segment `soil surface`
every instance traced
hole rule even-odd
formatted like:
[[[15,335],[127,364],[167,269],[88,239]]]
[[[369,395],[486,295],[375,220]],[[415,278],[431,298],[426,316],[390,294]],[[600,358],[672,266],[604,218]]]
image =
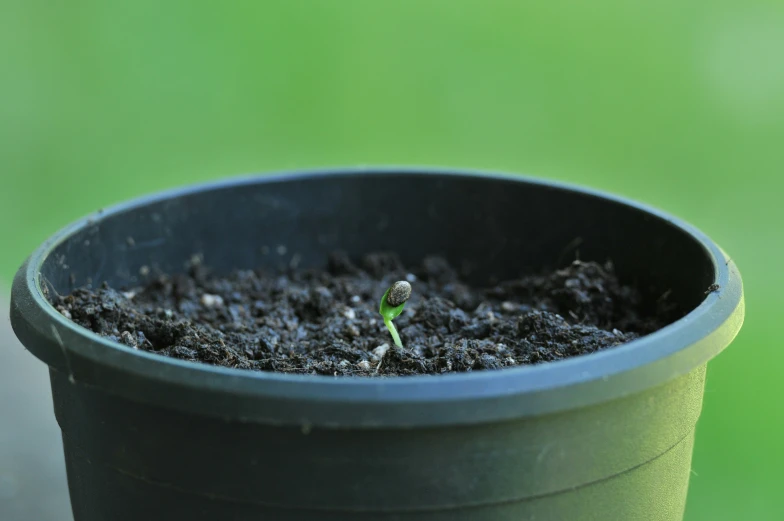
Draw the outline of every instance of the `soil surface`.
[[[98,334],[131,347],[186,360],[242,369],[306,374],[376,376],[431,374],[484,370],[547,362],[613,347],[658,329],[680,316],[677,309],[645,302],[637,288],[620,284],[611,265],[576,261],[563,269],[503,282],[491,288],[472,288],[461,282],[456,270],[440,257],[427,257],[417,266],[404,267],[395,253],[373,253],[356,264],[340,251],[330,255],[327,270],[237,271],[226,277],[213,276],[196,256],[182,275],[152,275],[144,287],[116,289],[104,285],[97,290],[82,288],[67,296],[50,297],[60,313]],[[414,290],[401,315],[394,320],[405,348],[396,347],[379,314],[379,302],[386,289],[397,280],[408,280]]]

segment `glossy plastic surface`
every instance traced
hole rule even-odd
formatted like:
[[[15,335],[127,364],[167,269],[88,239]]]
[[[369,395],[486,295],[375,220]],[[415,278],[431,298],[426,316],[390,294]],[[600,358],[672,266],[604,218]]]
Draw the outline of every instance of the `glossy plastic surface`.
[[[689,226],[649,208],[594,192],[520,177],[428,170],[387,169],[368,171],[313,172],[241,179],[169,192],[100,212],[61,231],[34,253],[15,278],[12,300],[12,325],[24,345],[51,368],[56,413],[63,432],[76,520],[339,519],[483,519],[680,520],[686,496],[694,425],[700,413],[706,362],[731,342],[743,320],[742,283],[734,265],[707,237]],[[686,317],[651,335],[611,350],[539,366],[431,377],[373,379],[265,374],[207,366],[161,357],[109,342],[69,322],[44,300],[41,287],[62,293],[87,283],[134,284],[143,265],[178,271],[194,253],[202,253],[207,264],[223,271],[289,262],[296,255],[301,266],[320,265],[335,247],[355,255],[374,250],[396,250],[409,262],[435,252],[469,268],[473,282],[484,282],[570,261],[578,247],[581,259],[613,260],[620,274],[658,296],[665,291],[692,311]],[[719,290],[705,294],[714,282]]]

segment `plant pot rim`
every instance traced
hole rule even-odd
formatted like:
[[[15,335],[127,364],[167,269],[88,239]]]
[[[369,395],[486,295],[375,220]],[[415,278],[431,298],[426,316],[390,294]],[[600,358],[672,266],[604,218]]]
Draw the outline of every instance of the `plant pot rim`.
[[[736,265],[716,244],[695,227],[651,207],[613,195],[570,184],[505,173],[446,168],[390,167],[336,168],[250,175],[182,187],[131,200],[93,213],[61,229],[34,251],[17,273],[13,283],[11,314],[12,326],[28,350],[54,368],[71,373],[69,357],[77,357],[127,376],[185,394],[211,395],[215,399],[186,406],[190,410],[205,414],[237,416],[254,421],[334,426],[435,425],[442,423],[478,423],[547,414],[596,404],[655,386],[687,373],[714,357],[732,341],[742,325],[744,314],[743,284]],[[714,281],[719,287],[683,318],[655,332],[619,346],[589,354],[536,365],[455,374],[380,378],[282,374],[227,368],[185,361],[134,349],[106,339],[66,319],[44,297],[39,276],[42,265],[53,250],[77,232],[104,219],[156,202],[195,193],[239,186],[337,176],[361,176],[380,174],[422,175],[449,178],[471,176],[491,180],[535,184],[594,197],[642,211],[687,234],[702,247],[713,263]],[[307,405],[293,408],[291,413],[252,405],[257,402]],[[449,418],[434,417],[432,409],[448,403],[454,408]],[[180,407],[183,398],[177,392],[171,395],[171,406]]]

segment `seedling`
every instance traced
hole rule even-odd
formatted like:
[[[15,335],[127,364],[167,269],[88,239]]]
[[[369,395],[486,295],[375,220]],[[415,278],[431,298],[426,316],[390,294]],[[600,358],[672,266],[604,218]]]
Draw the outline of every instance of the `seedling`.
[[[401,314],[406,302],[410,298],[412,289],[410,284],[405,281],[398,281],[393,284],[384,294],[381,300],[379,311],[383,319],[386,326],[390,332],[396,345],[402,348],[403,346],[395,326],[392,321]]]

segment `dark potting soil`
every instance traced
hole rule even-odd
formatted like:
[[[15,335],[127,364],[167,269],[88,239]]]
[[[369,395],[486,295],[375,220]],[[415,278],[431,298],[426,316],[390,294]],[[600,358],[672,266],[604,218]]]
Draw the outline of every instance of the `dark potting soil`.
[[[338,251],[330,256],[327,270],[237,271],[226,277],[214,276],[195,256],[185,274],[150,276],[145,286],[120,290],[104,285],[98,289],[81,288],[66,296],[51,296],[53,303],[64,316],[100,335],[132,347],[181,359],[243,369],[307,374],[377,376],[435,374],[481,370],[547,362],[613,347],[659,329],[682,314],[673,306],[662,307],[665,299],[648,303],[636,288],[620,284],[611,265],[576,261],[563,269],[507,281],[490,288],[469,287],[461,281],[456,270],[440,257],[427,257],[417,266],[404,267],[395,253],[368,254],[357,264]],[[394,320],[405,348],[396,347],[378,312],[381,295],[396,280],[409,280],[414,291],[400,316]]]

